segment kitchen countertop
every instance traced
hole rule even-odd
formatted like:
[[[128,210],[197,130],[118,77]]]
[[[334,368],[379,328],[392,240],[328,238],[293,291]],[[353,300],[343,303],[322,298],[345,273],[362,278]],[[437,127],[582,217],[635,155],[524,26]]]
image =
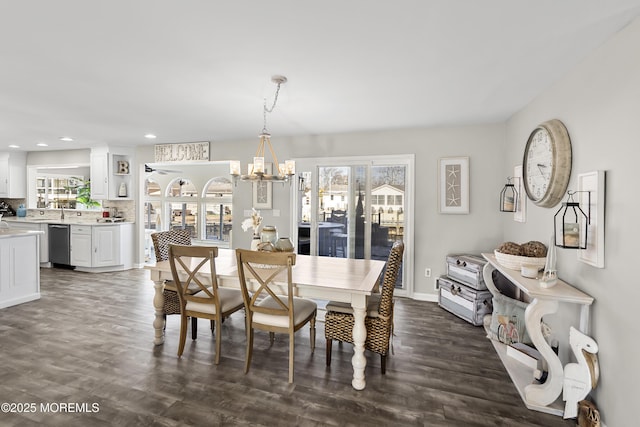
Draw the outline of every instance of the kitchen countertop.
[[[93,219],[83,218],[75,216],[71,216],[63,220],[59,219],[51,218],[23,217],[3,217],[2,220],[8,222],[23,222],[37,224],[58,224],[81,225],[90,225],[95,226],[112,225],[132,223],[131,221],[107,222],[98,222],[95,218]]]
[[[23,235],[44,234],[44,232],[42,231],[20,230],[3,228],[0,228],[0,239],[10,238]]]

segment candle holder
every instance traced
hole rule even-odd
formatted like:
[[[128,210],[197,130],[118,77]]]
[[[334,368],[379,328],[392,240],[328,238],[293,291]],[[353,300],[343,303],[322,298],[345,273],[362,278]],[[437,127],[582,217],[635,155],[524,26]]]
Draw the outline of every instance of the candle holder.
[[[554,216],[554,244],[559,247],[571,249],[587,249],[588,228],[590,221],[590,191],[585,191],[589,193],[588,202],[588,214],[585,213],[580,206],[579,202],[574,201],[573,195],[578,192],[574,191],[567,191],[568,197],[567,201],[562,203],[562,205]]]
[[[539,283],[542,288],[549,288],[554,286],[557,282],[558,276],[556,264],[556,249],[553,243],[554,236],[550,239],[552,244],[548,248],[543,273]]]
[[[511,181],[513,177],[507,177],[507,182],[502,190],[500,194],[500,211],[505,212],[517,212],[518,194],[513,183]]]

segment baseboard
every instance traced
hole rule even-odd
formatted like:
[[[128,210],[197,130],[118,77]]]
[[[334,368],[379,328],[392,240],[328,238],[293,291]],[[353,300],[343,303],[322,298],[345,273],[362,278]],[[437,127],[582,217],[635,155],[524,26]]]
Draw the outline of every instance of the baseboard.
[[[412,299],[422,301],[434,302],[438,303],[438,296],[437,294],[425,293],[413,293],[412,298]]]

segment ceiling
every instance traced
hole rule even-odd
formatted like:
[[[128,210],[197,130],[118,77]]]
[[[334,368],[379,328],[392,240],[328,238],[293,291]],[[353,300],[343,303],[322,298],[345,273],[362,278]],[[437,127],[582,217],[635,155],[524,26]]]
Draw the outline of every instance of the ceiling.
[[[289,80],[282,88],[276,109],[268,118],[268,128],[273,135],[304,135],[388,129],[462,125],[504,121],[528,103],[591,52],[640,14],[640,0],[417,0],[375,1],[365,0],[306,2],[296,0],[224,1],[113,0],[93,3],[85,0],[0,0],[0,151],[14,144],[26,151],[84,148],[106,144],[131,145],[200,141],[225,141],[256,137],[262,127],[263,98],[273,101],[272,74],[284,74]],[[143,138],[146,132],[158,135],[154,141]],[[61,136],[71,136],[74,142],[60,142]]]

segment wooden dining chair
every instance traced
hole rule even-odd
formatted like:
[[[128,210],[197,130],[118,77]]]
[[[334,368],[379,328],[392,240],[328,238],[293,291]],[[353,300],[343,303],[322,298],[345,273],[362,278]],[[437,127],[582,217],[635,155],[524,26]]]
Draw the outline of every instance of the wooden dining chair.
[[[158,232],[150,234],[155,254],[156,262],[165,261],[169,259],[169,244],[191,245],[191,235],[189,230],[183,229],[172,230]],[[180,303],[175,284],[170,280],[164,282],[163,300],[164,298],[163,311],[163,316],[166,324],[166,315],[180,314]],[[192,318],[192,338],[196,340],[197,334],[197,318]],[[197,292],[197,289],[193,289],[193,292]]]
[[[243,308],[244,303],[241,291],[237,289],[218,287],[215,263],[215,259],[218,254],[218,248],[210,246],[197,246],[169,245],[169,258],[173,279],[177,289],[181,310],[181,319],[180,340],[178,350],[178,357],[182,355],[185,346],[188,318],[206,318],[217,323],[215,330],[216,349],[215,364],[219,363],[221,351],[221,325],[223,318]],[[193,294],[189,288],[193,285],[197,286],[199,291]]]
[[[317,310],[317,304],[311,300],[293,296],[292,268],[296,260],[296,253],[261,252],[237,249],[236,253],[239,278],[246,311],[246,321],[247,341],[245,367],[245,374],[249,371],[252,355],[254,329],[268,331],[272,344],[274,339],[274,333],[287,333],[289,337],[289,383],[293,383],[294,377],[294,340],[295,332],[310,322],[310,341],[312,352],[315,348],[315,326]],[[249,294],[250,286],[254,292]]]
[[[385,270],[382,287],[379,297],[372,295],[369,299],[365,320],[366,332],[365,349],[380,354],[381,358],[381,371],[384,376],[386,372],[386,357],[389,351],[390,341],[393,331],[393,296],[395,285],[401,266],[405,244],[397,240],[393,245],[390,252]],[[326,307],[325,324],[326,352],[326,365],[330,367],[333,340],[344,342],[353,343],[353,331],[354,321],[353,310],[349,303],[329,302]]]

